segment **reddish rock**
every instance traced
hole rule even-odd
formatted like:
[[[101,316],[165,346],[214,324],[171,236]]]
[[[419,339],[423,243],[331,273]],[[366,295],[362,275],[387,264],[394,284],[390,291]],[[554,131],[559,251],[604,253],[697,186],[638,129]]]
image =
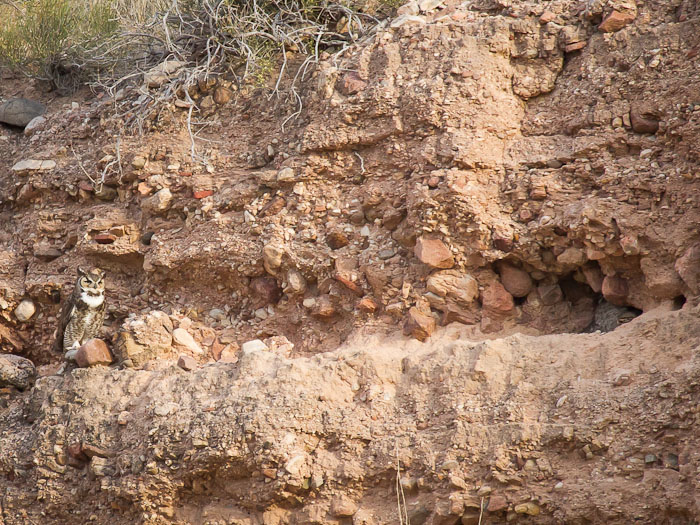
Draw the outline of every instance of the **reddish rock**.
[[[340,84],[340,90],[342,94],[348,95],[352,95],[358,93],[366,88],[367,84],[356,72],[347,72],[343,77]]]
[[[84,452],[83,452],[81,443],[77,442],[73,443],[66,448],[67,458],[67,462],[69,466],[76,468],[81,468],[90,460]]]
[[[214,194],[213,190],[198,190],[193,192],[193,197],[196,199],[202,199],[210,196]]]
[[[582,269],[582,272],[585,278],[587,283],[594,292],[599,294],[602,290],[602,285],[604,277],[599,267],[596,265],[594,266],[587,266]]]
[[[554,20],[556,15],[551,11],[547,10],[542,13],[542,14],[539,19],[540,23],[545,24],[546,24],[553,21]]]
[[[683,256],[678,259],[675,264],[675,270],[692,293],[696,294],[700,293],[700,243],[688,249]]]
[[[500,282],[494,282],[483,292],[482,299],[483,308],[488,315],[492,317],[504,317],[509,315],[514,310],[514,302],[513,297]]]
[[[373,299],[368,297],[364,297],[358,304],[358,308],[362,311],[366,313],[374,313],[378,310],[379,306],[377,302]]]
[[[271,277],[257,277],[252,280],[250,286],[252,293],[252,300],[253,308],[257,309],[270,304],[276,304],[280,299],[282,292],[276,280]]]
[[[114,453],[108,450],[98,446],[87,443],[83,443],[81,447],[81,452],[89,458],[96,457],[106,458],[114,456]]]
[[[643,107],[635,106],[630,110],[630,122],[633,130],[638,133],[644,133],[653,134],[657,132],[659,128],[659,120],[657,114],[653,111]]]
[[[412,307],[407,314],[403,326],[403,332],[405,335],[409,335],[423,342],[427,340],[434,331],[436,327],[436,319],[431,315],[422,311],[415,307]]]
[[[628,12],[621,12],[613,10],[603,21],[598,28],[602,32],[615,32],[620,30],[635,20],[636,16],[634,13]]]
[[[177,364],[179,367],[186,371],[190,371],[196,369],[198,365],[196,360],[192,357],[184,354],[179,356]]]
[[[533,280],[527,272],[508,263],[504,263],[499,266],[501,281],[505,289],[514,297],[524,297],[529,294],[533,287]]]
[[[320,295],[316,300],[314,305],[312,309],[312,316],[323,319],[328,319],[332,317],[337,313],[335,307],[332,302],[328,295]]]
[[[563,301],[564,297],[563,293],[559,285],[555,283],[551,284],[544,283],[537,286],[537,291],[540,299],[543,305],[548,306],[554,305],[562,301]]]
[[[493,244],[495,248],[499,250],[504,252],[508,252],[512,251],[513,247],[513,239],[511,235],[496,233],[494,233],[493,240]]]
[[[602,294],[607,301],[618,306],[626,306],[626,301],[629,291],[627,280],[619,276],[606,276],[603,281],[602,286]]]
[[[392,231],[396,229],[406,216],[406,210],[400,209],[391,209],[385,213],[382,219],[382,226]]]
[[[569,53],[583,49],[587,44],[586,40],[573,43],[565,45],[564,52]]]
[[[95,235],[93,238],[97,243],[102,244],[111,244],[115,242],[117,237],[115,235],[107,233],[102,233]]]
[[[110,365],[113,360],[111,353],[105,342],[103,340],[94,338],[96,339],[91,339],[81,346],[75,356],[75,360],[79,367],[89,367],[99,365]]]
[[[334,278],[340,283],[353,293],[359,297],[363,295],[364,293],[361,286],[352,279],[349,274],[346,274],[342,272],[336,272]]]
[[[335,231],[331,232],[327,235],[326,241],[328,245],[332,250],[336,250],[346,246],[349,244],[349,240],[346,234],[339,231]]]
[[[495,494],[490,497],[488,502],[487,511],[490,512],[497,512],[506,509],[508,505],[506,498],[502,495]]]
[[[422,237],[417,240],[414,250],[416,257],[422,262],[434,268],[448,269],[454,267],[454,259],[450,250],[441,240],[435,239],[427,239]]]
[[[348,517],[353,516],[358,509],[358,505],[348,497],[344,495],[340,495],[333,498],[330,509],[331,514],[337,517]]]
[[[276,196],[267,203],[258,213],[258,217],[273,216],[280,212],[286,205],[286,200],[281,196]]]

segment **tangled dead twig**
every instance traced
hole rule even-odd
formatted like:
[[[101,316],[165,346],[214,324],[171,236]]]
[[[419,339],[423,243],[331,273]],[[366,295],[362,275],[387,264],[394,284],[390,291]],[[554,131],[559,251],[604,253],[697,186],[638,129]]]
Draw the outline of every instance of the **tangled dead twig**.
[[[396,462],[396,483],[397,505],[400,525],[410,525],[410,518],[409,520],[407,509],[404,491],[402,486],[400,473],[401,471],[399,455],[398,442],[395,446]]]
[[[281,124],[282,130],[303,111],[303,100],[298,88],[312,66],[318,63],[323,51],[336,60],[354,45],[372,38],[380,22],[375,16],[360,12],[340,3],[319,3],[306,0],[254,0],[248,3],[229,0],[197,0],[186,3],[182,0],[170,0],[166,6],[140,25],[126,19],[120,21],[120,27],[132,27],[130,31],[119,32],[97,46],[89,53],[90,59],[81,64],[81,69],[98,69],[102,74],[92,80],[92,85],[105,90],[114,97],[123,88],[131,89],[137,96],[124,97],[121,103],[115,103],[115,114],[125,122],[126,127],[141,132],[158,118],[162,109],[176,103],[187,110],[187,127],[191,144],[192,161],[207,162],[197,150],[194,115],[204,113],[196,90],[204,83],[223,81],[227,86],[262,85],[269,79],[274,81],[268,95],[292,104],[293,109]],[[158,86],[129,87],[155,66],[168,60],[177,60],[183,64]],[[304,58],[288,82],[284,81],[291,69],[290,52]]]

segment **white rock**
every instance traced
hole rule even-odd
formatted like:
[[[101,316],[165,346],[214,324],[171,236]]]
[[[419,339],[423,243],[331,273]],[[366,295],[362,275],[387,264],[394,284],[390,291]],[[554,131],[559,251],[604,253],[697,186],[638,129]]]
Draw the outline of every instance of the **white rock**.
[[[37,116],[30,121],[24,128],[24,133],[26,136],[30,136],[33,134],[45,124],[46,118],[42,116]]]
[[[144,74],[144,82],[151,88],[159,87],[169,80],[170,76],[182,68],[185,64],[184,62],[176,60],[167,60],[156,66]]]
[[[269,349],[267,345],[261,340],[257,339],[245,342],[241,347],[241,351],[246,354],[257,351],[268,351]]]
[[[284,467],[287,472],[293,475],[298,474],[301,468],[305,464],[306,457],[304,454],[300,454],[291,458]]]
[[[392,28],[398,28],[408,24],[421,25],[425,25],[426,21],[425,17],[421,16],[413,15],[402,15],[393,20],[390,26]]]
[[[173,331],[173,341],[177,344],[184,347],[189,350],[195,353],[200,354],[204,353],[202,349],[188,332],[182,328],[178,328]]]
[[[16,308],[14,312],[16,317],[18,321],[22,322],[26,322],[33,316],[36,311],[36,308],[32,300],[27,298],[22,300]]]
[[[169,209],[172,203],[173,196],[168,188],[163,188],[150,197],[149,197],[143,201],[142,206],[145,209],[157,213],[161,213]]]
[[[277,182],[284,182],[293,181],[295,177],[295,174],[293,169],[289,167],[282,168],[277,174]]]
[[[421,0],[419,3],[419,7],[422,12],[429,12],[435,9],[444,3],[444,0]]]

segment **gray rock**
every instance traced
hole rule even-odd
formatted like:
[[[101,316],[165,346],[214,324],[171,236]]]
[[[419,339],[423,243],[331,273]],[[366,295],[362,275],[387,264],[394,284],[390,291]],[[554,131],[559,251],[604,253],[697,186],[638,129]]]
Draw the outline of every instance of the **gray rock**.
[[[24,127],[28,124],[36,117],[43,115],[46,111],[46,107],[42,104],[38,102],[22,98],[8,100],[0,105],[0,121],[13,126]]]
[[[12,354],[0,354],[0,387],[11,386],[23,390],[32,386],[36,377],[36,370],[34,364],[28,359]]]

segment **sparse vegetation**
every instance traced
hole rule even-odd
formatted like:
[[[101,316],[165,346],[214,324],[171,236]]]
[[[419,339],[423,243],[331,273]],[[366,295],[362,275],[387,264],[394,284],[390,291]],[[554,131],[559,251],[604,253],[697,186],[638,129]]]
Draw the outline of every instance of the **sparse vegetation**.
[[[371,31],[381,16],[390,12],[397,0],[378,0],[373,3],[360,0],[217,0],[0,0],[0,61],[25,73],[52,81],[57,87],[65,89],[86,81],[114,87],[170,57],[186,62],[190,71],[202,75],[220,74],[225,71],[234,76],[239,83],[249,81],[259,84],[274,78],[275,71],[281,75],[288,73],[286,57],[292,52],[315,59],[321,51],[339,52]]]

